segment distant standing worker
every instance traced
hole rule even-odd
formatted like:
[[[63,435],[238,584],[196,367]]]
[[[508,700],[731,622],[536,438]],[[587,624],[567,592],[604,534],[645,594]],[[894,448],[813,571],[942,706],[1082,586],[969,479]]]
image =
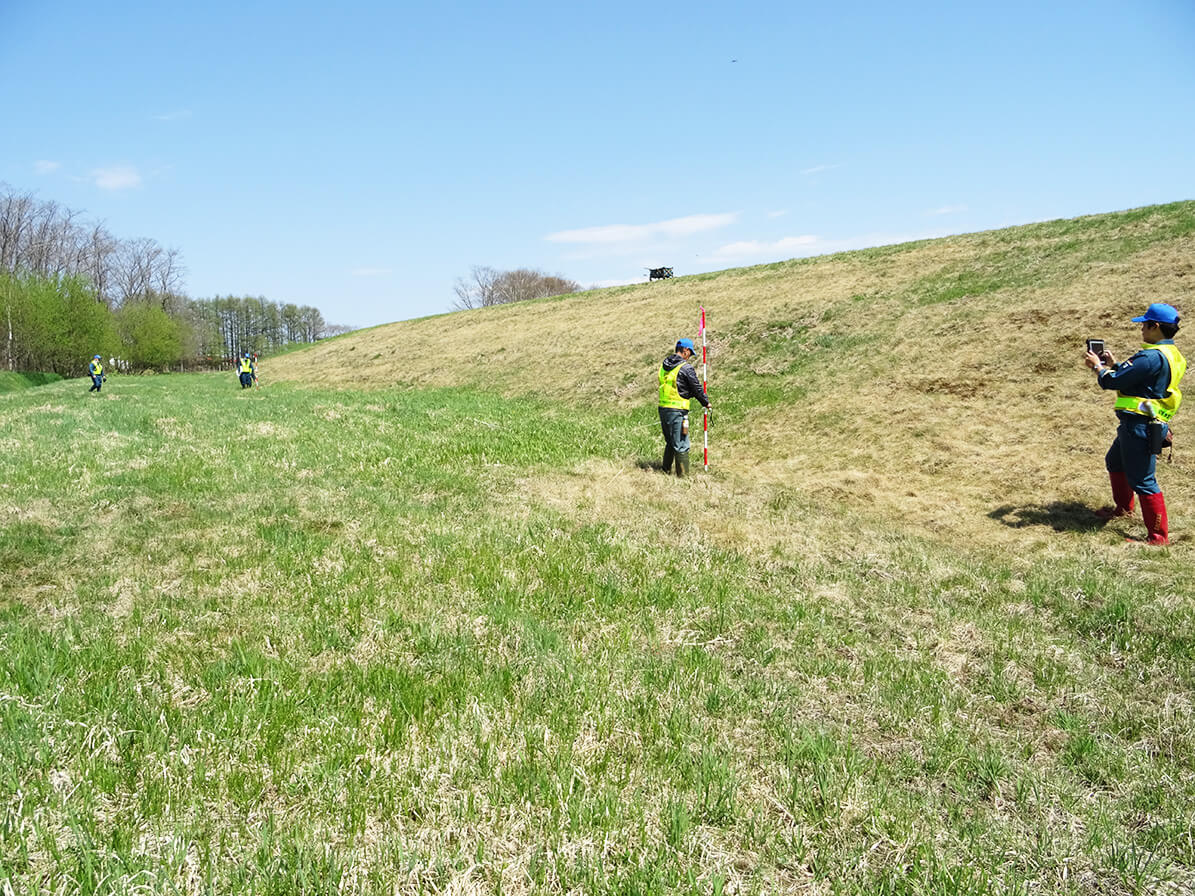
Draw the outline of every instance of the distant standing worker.
[[[1169,437],[1169,424],[1181,404],[1180,384],[1186,371],[1186,361],[1173,342],[1181,320],[1177,310],[1169,304],[1154,303],[1140,316],[1131,319],[1141,325],[1143,348],[1119,365],[1110,351],[1099,356],[1088,350],[1085,363],[1096,372],[1099,387],[1118,391],[1114,409],[1119,421],[1116,437],[1105,459],[1115,504],[1096,512],[1103,519],[1132,515],[1134,495],[1140,496],[1143,519],[1148,533],[1146,544],[1169,545],[1167,514],[1164,499],[1156,479],[1156,456],[1162,449],[1163,440]]]
[[[254,372],[254,365],[251,357],[249,353],[245,352],[239,362],[239,379],[242,389],[251,388],[253,384]]]
[[[692,365],[687,363],[695,354],[694,340],[683,338],[677,341],[674,352],[664,359],[658,373],[659,388],[658,399],[660,421],[665,443],[663,469],[665,473],[671,473],[674,462],[677,477],[688,476],[690,469],[690,446],[688,413],[690,409],[690,399],[696,398],[707,410],[711,405]]]
[[[96,354],[93,357],[88,366],[89,373],[93,381],[93,384],[88,393],[101,391],[104,378],[102,361],[100,355]]]

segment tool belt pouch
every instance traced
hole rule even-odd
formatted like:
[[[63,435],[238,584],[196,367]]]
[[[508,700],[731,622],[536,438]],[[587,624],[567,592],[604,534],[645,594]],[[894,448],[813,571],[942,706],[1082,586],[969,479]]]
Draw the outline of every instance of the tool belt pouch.
[[[1150,420],[1147,425],[1147,435],[1148,449],[1151,455],[1156,455],[1161,454],[1167,442],[1167,428],[1166,424],[1159,420]]]

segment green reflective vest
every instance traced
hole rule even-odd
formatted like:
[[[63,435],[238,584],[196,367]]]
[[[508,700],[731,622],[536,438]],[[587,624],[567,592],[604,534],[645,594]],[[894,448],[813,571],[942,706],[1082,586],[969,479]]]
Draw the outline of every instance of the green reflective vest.
[[[1122,411],[1156,417],[1167,423],[1173,418],[1179,407],[1182,397],[1179,387],[1187,366],[1185,359],[1174,344],[1144,344],[1142,350],[1152,350],[1161,352],[1168,362],[1170,377],[1164,397],[1160,399],[1147,399],[1118,392],[1114,410]],[[1147,405],[1148,410],[1143,412],[1141,405]]]
[[[689,410],[690,406],[690,400],[680,396],[676,383],[677,377],[683,365],[683,363],[670,370],[665,370],[662,363],[658,374],[659,384],[659,407]]]

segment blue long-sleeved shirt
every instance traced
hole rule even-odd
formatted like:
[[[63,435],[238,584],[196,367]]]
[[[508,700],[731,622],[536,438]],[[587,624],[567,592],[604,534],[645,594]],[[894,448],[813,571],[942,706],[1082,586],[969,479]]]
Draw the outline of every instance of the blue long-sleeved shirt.
[[[1159,399],[1164,397],[1170,380],[1169,364],[1162,352],[1142,349],[1123,362],[1107,370],[1099,375],[1098,382],[1102,389],[1119,391],[1124,394],[1142,398]],[[1161,340],[1158,345],[1173,344],[1173,340]]]

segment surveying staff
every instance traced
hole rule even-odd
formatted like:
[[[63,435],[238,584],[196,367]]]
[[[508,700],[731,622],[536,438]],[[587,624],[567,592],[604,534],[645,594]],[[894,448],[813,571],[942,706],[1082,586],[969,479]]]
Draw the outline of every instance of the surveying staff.
[[[96,354],[93,357],[88,366],[89,374],[93,380],[93,384],[88,393],[101,391],[104,378],[103,371],[103,367],[100,355]]]
[[[676,475],[682,478],[690,473],[690,445],[688,421],[690,399],[695,398],[708,410],[712,407],[699,380],[695,369],[687,363],[695,354],[694,342],[687,337],[677,341],[674,352],[664,359],[658,373],[659,389],[658,410],[665,443],[663,469],[665,473],[671,473],[674,462]]]
[[[1143,347],[1119,365],[1112,354],[1106,350],[1101,357],[1090,351],[1086,352],[1085,363],[1096,372],[1098,384],[1104,389],[1118,391],[1114,409],[1119,420],[1117,435],[1105,458],[1115,504],[1095,512],[1104,519],[1131,515],[1135,494],[1140,496],[1143,519],[1148,533],[1146,544],[1169,545],[1167,514],[1163,495],[1156,480],[1156,454],[1161,452],[1163,439],[1169,434],[1169,424],[1181,402],[1180,384],[1186,370],[1186,361],[1172,341],[1179,328],[1179,315],[1175,308],[1166,303],[1154,303],[1140,316],[1131,319],[1141,325]]]
[[[247,351],[240,360],[239,365],[239,379],[242,389],[252,388],[253,383],[253,379],[255,371],[253,362],[249,353]]]

